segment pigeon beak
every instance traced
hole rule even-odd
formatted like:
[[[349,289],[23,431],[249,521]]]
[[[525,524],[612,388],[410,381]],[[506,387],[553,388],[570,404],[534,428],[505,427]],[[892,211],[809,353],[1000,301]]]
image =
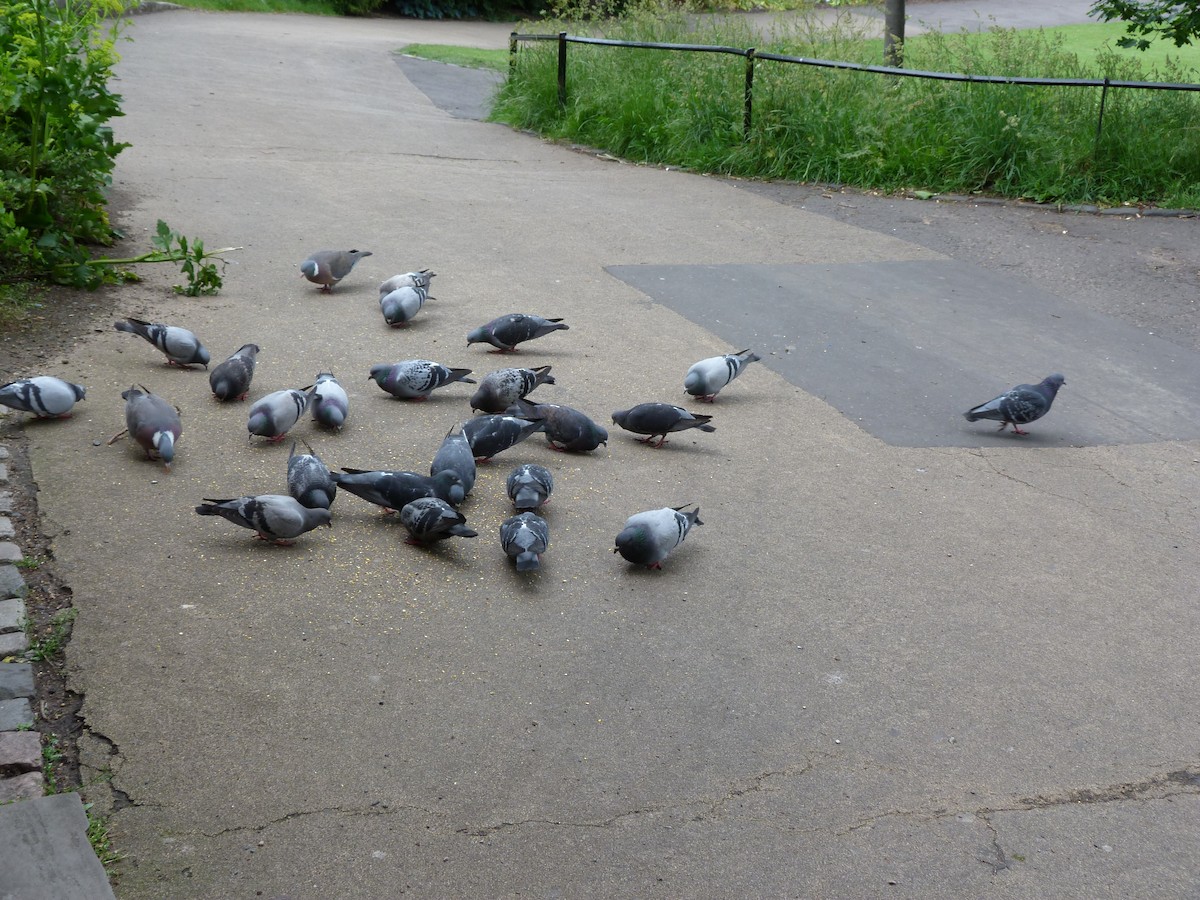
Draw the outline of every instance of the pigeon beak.
[[[619,548],[614,547],[611,552],[615,554],[615,553],[619,552]]]

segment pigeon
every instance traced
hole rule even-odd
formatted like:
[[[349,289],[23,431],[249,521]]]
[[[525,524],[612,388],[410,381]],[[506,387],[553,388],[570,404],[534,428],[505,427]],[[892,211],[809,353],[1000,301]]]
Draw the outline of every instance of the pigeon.
[[[471,447],[471,451],[477,461],[485,461],[524,440],[532,434],[545,429],[545,423],[538,421],[530,421],[519,417],[506,415],[483,415],[470,419],[462,425],[462,432]]]
[[[452,471],[462,480],[464,496],[468,495],[473,488],[477,473],[475,461],[470,445],[462,433],[455,434],[453,426],[444,439],[431,464],[430,475],[436,475],[442,471]]]
[[[85,399],[86,387],[68,382],[53,376],[36,376],[14,381],[0,387],[0,405],[21,411],[32,413],[39,418],[56,417],[67,418],[76,402]]]
[[[393,364],[381,364],[373,366],[370,371],[369,380],[373,380],[385,391],[400,399],[427,400],[433,390],[455,382],[475,384],[474,380],[466,377],[471,369],[451,368],[429,360],[417,359],[403,361]]]
[[[197,513],[204,516],[220,516],[240,526],[256,531],[258,538],[283,546],[288,546],[294,543],[293,539],[321,525],[331,527],[331,512],[323,508],[310,509],[291,496],[267,494],[229,499],[204,498],[205,502],[195,507]]]
[[[335,483],[349,492],[368,502],[381,506],[386,513],[397,511],[413,500],[424,497],[435,497],[455,505],[462,502],[465,496],[463,482],[456,473],[446,470],[432,476],[423,476],[415,472],[378,470],[372,471],[343,467],[341,472],[334,472],[330,474]]]
[[[258,345],[251,343],[244,345],[227,359],[213,368],[209,375],[210,388],[218,400],[225,401],[232,399],[245,400],[255,371],[257,354],[261,350]]]
[[[167,364],[186,368],[193,364],[203,365],[206,369],[210,360],[210,354],[193,332],[181,327],[146,322],[142,320],[130,317],[114,323],[115,330],[138,335],[151,343],[167,356]]]
[[[336,495],[337,487],[326,464],[309,447],[307,454],[296,454],[296,442],[293,442],[287,465],[287,482],[289,494],[307,508],[314,509],[330,509]]]
[[[380,284],[379,291],[381,297],[390,293],[402,287],[419,287],[428,292],[431,280],[437,274],[428,269],[423,269],[418,271],[395,275]]]
[[[547,521],[531,512],[524,512],[506,519],[500,526],[500,537],[501,545],[507,555],[515,562],[517,571],[536,571],[540,569],[540,556],[547,550],[549,539]]]
[[[175,444],[183,433],[179,411],[172,405],[143,386],[132,386],[120,395],[127,401],[125,408],[127,431],[145,451],[148,459],[160,458],[165,468],[169,470],[174,458]],[[113,440],[120,438],[120,433]]]
[[[325,372],[318,374],[309,394],[309,401],[312,407],[312,415],[318,423],[328,428],[339,430],[344,426],[348,413],[348,395],[332,373]]]
[[[401,523],[408,531],[410,536],[405,543],[420,545],[433,543],[452,536],[469,537],[477,537],[477,532],[466,526],[465,516],[441,499],[434,497],[417,498],[404,506],[400,512]]]
[[[333,287],[349,274],[359,260],[373,254],[369,251],[352,250],[345,251],[323,250],[312,253],[300,266],[302,275],[310,281],[321,286],[322,291],[331,292]]]
[[[427,292],[425,288],[414,286],[402,286],[380,297],[380,307],[386,323],[393,327],[406,327],[421,309],[428,298]]]
[[[714,402],[718,393],[738,376],[746,366],[755,361],[759,361],[761,357],[747,349],[736,353],[704,359],[691,366],[684,380],[684,390],[702,401]]]
[[[552,450],[582,452],[594,451],[600,444],[607,444],[608,436],[607,430],[597,424],[585,414],[571,407],[553,404],[535,404],[522,399],[505,411],[509,414],[532,420],[544,421],[547,441]]]
[[[680,407],[664,403],[651,402],[637,405],[627,410],[617,411],[612,414],[613,422],[626,430],[649,436],[637,439],[657,448],[666,443],[666,434],[693,428],[708,432],[715,432],[715,427],[708,423],[712,417],[707,415],[695,415]],[[656,435],[662,435],[657,444],[649,444]]]
[[[258,399],[251,407],[247,424],[248,431],[251,438],[256,435],[268,438],[272,442],[282,441],[290,429],[295,425],[306,410],[309,399],[311,385],[302,389],[278,390]]]
[[[554,384],[556,379],[550,374],[551,366],[542,366],[535,369],[521,368],[505,368],[490,373],[483,378],[470,401],[471,409],[490,413],[502,413],[510,406],[526,396],[536,387],[543,383]]]
[[[508,496],[518,511],[537,509],[547,503],[553,488],[553,476],[549,470],[539,464],[524,464],[513,469],[507,478],[506,487]]]
[[[682,512],[686,506],[673,508],[669,507],[635,514],[628,519],[622,531],[618,534],[614,551],[631,563],[661,570],[661,563],[685,538],[693,526],[704,524],[699,518],[699,507],[689,512]]]
[[[501,352],[515,352],[517,344],[543,336],[557,330],[568,330],[569,326],[562,324],[562,318],[547,319],[534,315],[516,313],[502,316],[468,333],[468,345],[479,342],[490,344]]]
[[[1028,435],[1019,426],[1039,419],[1049,411],[1059,388],[1065,384],[1065,376],[1056,373],[1048,376],[1036,385],[1020,384],[1001,395],[964,413],[965,418],[971,422],[981,419],[997,420],[1001,422],[999,430],[1003,431],[1010,423],[1016,435]]]

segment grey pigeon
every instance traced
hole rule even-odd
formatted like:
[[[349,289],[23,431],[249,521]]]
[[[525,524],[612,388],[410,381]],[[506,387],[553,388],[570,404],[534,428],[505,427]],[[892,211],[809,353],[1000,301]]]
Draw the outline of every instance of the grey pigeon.
[[[553,490],[554,481],[552,473],[543,466],[536,464],[524,464],[513,469],[507,478],[506,487],[508,496],[518,511],[537,509],[547,503]]]
[[[450,471],[458,475],[463,485],[464,496],[470,494],[476,480],[477,472],[475,461],[470,445],[462,433],[455,434],[453,426],[444,439],[431,464],[430,474],[435,475],[443,471]]]
[[[409,323],[423,307],[428,295],[424,288],[411,286],[402,286],[380,297],[380,308],[386,323],[393,327],[406,327]]]
[[[68,417],[75,403],[85,398],[86,390],[84,386],[67,382],[54,376],[36,376],[14,381],[0,387],[0,405],[21,411],[33,413],[36,417]]]
[[[664,403],[652,402],[637,405],[627,410],[616,411],[612,415],[613,422],[626,430],[649,436],[638,440],[655,447],[660,447],[667,442],[666,437],[668,433],[694,428],[707,432],[714,432],[716,427],[708,424],[712,417],[707,415],[695,415],[680,407]],[[658,435],[662,435],[657,444],[649,443]]]
[[[579,410],[567,406],[541,403],[537,404],[522,399],[507,410],[508,414],[544,422],[547,441],[551,449],[562,451],[585,452],[594,450],[601,444],[607,444],[608,432]]]
[[[329,510],[336,496],[337,487],[326,464],[309,447],[307,454],[296,454],[296,442],[293,442],[287,465],[287,477],[288,493],[305,507],[312,509],[321,508]]]
[[[505,368],[490,373],[483,378],[470,401],[471,408],[488,413],[502,413],[510,406],[526,396],[536,387],[545,383],[554,384],[556,379],[550,374],[551,366],[542,366],[535,369],[523,368]]]
[[[1039,419],[1049,411],[1059,389],[1066,381],[1064,375],[1055,373],[1048,376],[1036,385],[1020,384],[997,397],[964,413],[965,418],[972,422],[982,419],[996,420],[1001,422],[999,430],[1003,431],[1010,423],[1016,435],[1028,435],[1019,426]]]
[[[325,372],[318,374],[309,394],[313,418],[324,427],[340,430],[344,425],[348,415],[349,405],[348,395],[332,373]]]
[[[693,526],[703,524],[699,518],[699,508],[684,513],[685,506],[673,508],[669,507],[635,514],[628,519],[623,530],[618,534],[613,552],[621,554],[628,562],[654,569],[661,569],[661,563],[685,538]]]
[[[330,473],[333,481],[345,490],[366,501],[382,507],[385,512],[398,511],[413,500],[424,497],[435,497],[456,505],[465,497],[463,482],[456,473],[447,470],[431,476],[424,476],[414,472],[379,470],[372,471],[343,467],[341,472]]]
[[[499,317],[486,324],[475,329],[467,334],[468,346],[473,343],[488,343],[502,352],[516,351],[517,344],[546,335],[557,330],[568,330],[569,326],[563,323],[561,318],[548,319],[534,315],[515,313]]]
[[[404,506],[400,512],[401,523],[411,535],[405,542],[412,544],[430,544],[453,536],[468,537],[477,537],[477,532],[466,526],[465,516],[441,499],[434,497],[417,498]]]
[[[476,460],[485,461],[519,443],[538,431],[544,430],[545,424],[539,421],[531,421],[510,415],[483,415],[470,419],[462,425],[462,432],[468,442]]]
[[[290,496],[268,494],[228,499],[204,498],[205,502],[195,507],[197,513],[204,516],[220,516],[242,527],[256,531],[258,538],[280,545],[287,546],[293,543],[293,539],[321,525],[331,526],[331,512],[323,508],[309,509]]]
[[[382,282],[379,287],[379,293],[381,297],[403,287],[419,287],[428,292],[431,280],[437,274],[428,269],[395,275]]]
[[[224,361],[213,368],[209,375],[210,388],[218,400],[225,401],[232,399],[245,400],[255,371],[257,354],[261,350],[258,345],[250,343],[244,345]]]
[[[353,250],[322,250],[313,253],[301,263],[300,267],[303,277],[316,284],[321,285],[322,291],[331,292],[332,287],[348,275],[360,259],[372,255],[370,251]]]
[[[385,391],[400,399],[427,400],[433,390],[455,382],[475,384],[474,380],[466,377],[472,370],[460,368],[450,368],[430,360],[416,359],[390,364],[381,364],[373,366],[370,371],[369,380],[373,380]]]
[[[290,429],[295,425],[306,410],[312,385],[301,389],[280,390],[271,393],[254,402],[250,410],[247,426],[250,437],[257,436],[265,437],[274,442],[282,441]]]
[[[737,377],[747,365],[755,361],[759,361],[761,357],[747,349],[736,353],[704,359],[692,365],[688,371],[684,381],[685,391],[703,401],[714,402],[717,394]]]
[[[548,523],[542,518],[531,512],[524,512],[506,519],[500,526],[500,537],[501,545],[505,552],[515,563],[517,571],[536,571],[540,569],[540,557],[547,549],[549,540]]]
[[[134,386],[120,394],[126,402],[125,410],[127,431],[144,450],[148,459],[159,458],[168,470],[174,460],[175,446],[183,431],[179,411],[163,398],[153,394],[145,387]]]
[[[210,354],[193,332],[181,327],[148,322],[130,317],[114,323],[115,329],[121,332],[135,334],[145,339],[166,355],[168,365],[187,367],[193,364],[200,364],[206,368],[210,360]]]

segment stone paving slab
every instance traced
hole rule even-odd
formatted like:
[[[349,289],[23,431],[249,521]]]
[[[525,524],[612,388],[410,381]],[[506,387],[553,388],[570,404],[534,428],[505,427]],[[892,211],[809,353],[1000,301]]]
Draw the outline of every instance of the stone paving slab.
[[[0,779],[0,815],[7,809],[13,809],[2,805],[19,800],[23,801],[41,798],[45,793],[44,775],[38,771]],[[6,871],[2,854],[4,848],[19,840],[15,834],[6,834],[4,829],[0,827],[0,872]],[[25,804],[13,804],[19,806]]]
[[[34,719],[30,702],[27,698],[20,697],[7,700],[0,700],[0,732],[17,730],[19,728],[34,725]]]
[[[107,900],[114,897],[106,875],[87,838],[88,820],[78,793],[65,793],[32,799],[0,809],[0,871],[3,875],[3,896],[29,900]]]
[[[0,634],[0,660],[8,657],[22,654],[29,649],[29,641],[27,635],[22,631],[16,631],[10,633]]]
[[[37,731],[8,731],[0,733],[0,776],[11,777],[28,772],[41,771],[42,759],[40,735]]]
[[[9,700],[23,697],[28,698],[32,697],[34,693],[34,687],[33,668],[31,663],[14,662],[0,664],[0,700]]]
[[[17,544],[7,541],[0,541],[0,562],[7,563],[13,563],[23,559],[23,553],[21,549]]]
[[[27,587],[24,578],[19,569],[14,565],[0,565],[0,597],[4,598],[3,602],[7,603],[12,598],[24,597],[27,592]],[[4,630],[2,626],[2,619],[0,619],[0,630]]]
[[[0,634],[23,630],[26,617],[25,605],[23,600],[9,594],[7,599],[0,601]],[[5,568],[13,567],[0,567],[0,573]]]

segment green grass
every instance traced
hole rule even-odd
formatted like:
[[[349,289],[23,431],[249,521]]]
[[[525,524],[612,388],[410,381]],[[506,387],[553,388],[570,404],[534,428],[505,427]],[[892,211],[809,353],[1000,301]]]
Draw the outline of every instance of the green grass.
[[[471,68],[482,68],[506,71],[509,61],[509,54],[507,50],[483,49],[446,45],[426,44],[411,44],[398,49],[396,53]]]
[[[329,16],[338,15],[333,3],[328,0],[172,0],[180,5],[191,8],[219,11],[274,13],[294,13]]]

